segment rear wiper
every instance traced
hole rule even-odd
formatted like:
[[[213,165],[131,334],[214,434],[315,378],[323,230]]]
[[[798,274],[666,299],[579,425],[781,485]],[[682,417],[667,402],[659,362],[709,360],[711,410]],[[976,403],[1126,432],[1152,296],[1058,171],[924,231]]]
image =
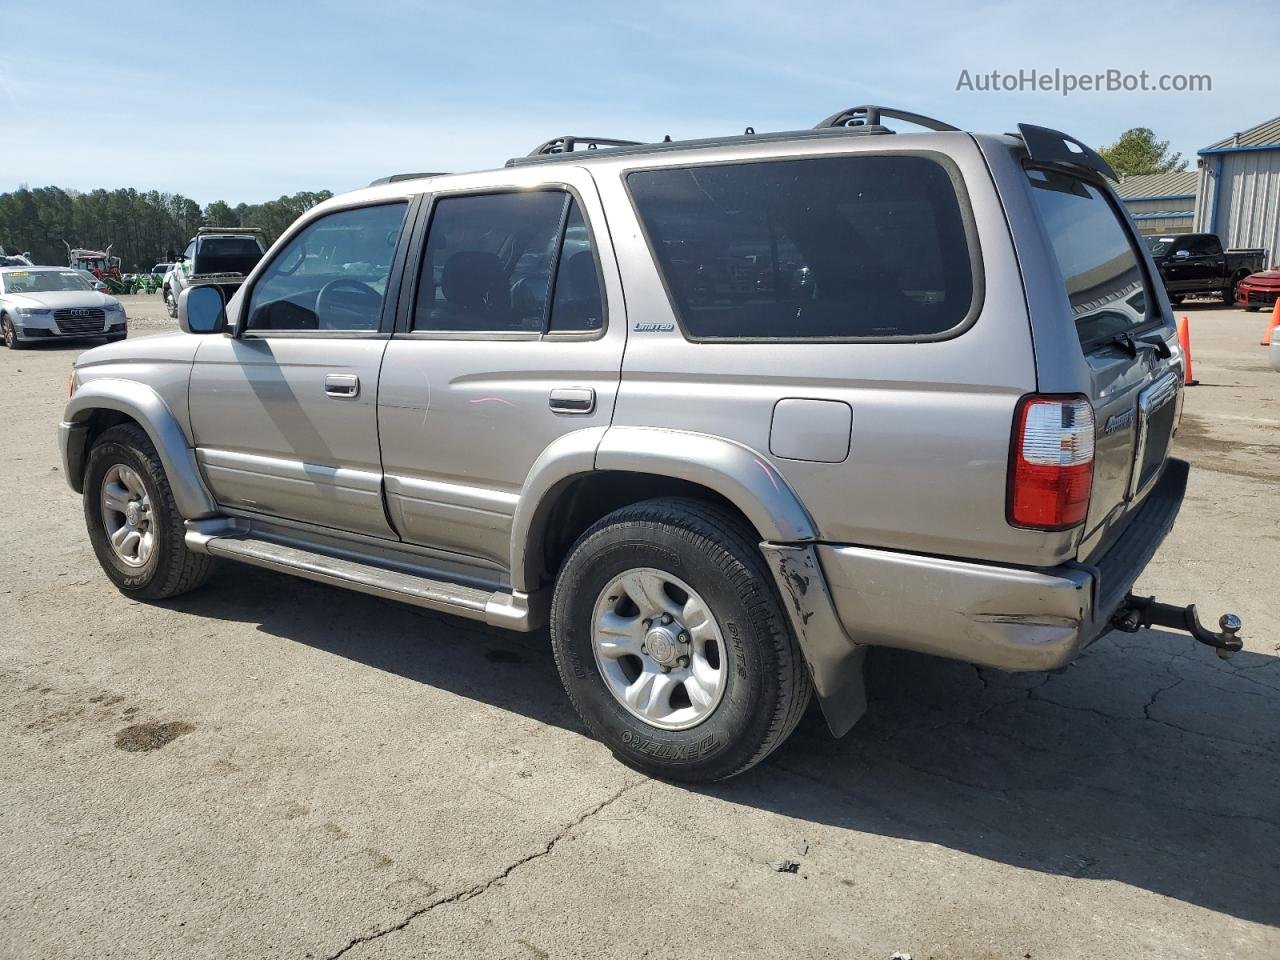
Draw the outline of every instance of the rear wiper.
[[[1169,347],[1163,338],[1157,337],[1153,340],[1143,339],[1135,339],[1129,332],[1121,332],[1101,341],[1100,346],[1115,346],[1127,353],[1130,357],[1136,359],[1139,350],[1144,348],[1154,350],[1160,359],[1169,359],[1172,355]]]

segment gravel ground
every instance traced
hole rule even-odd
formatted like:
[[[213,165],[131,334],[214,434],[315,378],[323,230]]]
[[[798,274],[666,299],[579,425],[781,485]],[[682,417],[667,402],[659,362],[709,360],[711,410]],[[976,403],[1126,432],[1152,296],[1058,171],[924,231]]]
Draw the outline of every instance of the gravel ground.
[[[53,439],[75,346],[0,353],[4,390],[0,602],[0,957],[614,957],[761,957],[921,958],[1278,957],[1280,949],[1280,375],[1266,368],[1260,316],[1189,304],[1199,386],[1189,391],[1179,451],[1197,465],[1180,523],[1138,586],[1167,600],[1197,601],[1212,618],[1230,608],[1245,618],[1246,650],[1227,662],[1182,635],[1153,631],[1105,638],[1063,673],[1012,676],[921,656],[879,650],[870,658],[871,710],[848,737],[833,742],[815,714],[759,769],[707,790],[664,785],[623,768],[584,734],[558,684],[545,634],[522,636],[245,567],[226,567],[204,591],[155,606],[128,602],[101,575],[84,535],[80,501],[63,483]],[[126,298],[135,336],[170,328],[156,297]],[[797,860],[797,873],[774,873],[770,861]]]

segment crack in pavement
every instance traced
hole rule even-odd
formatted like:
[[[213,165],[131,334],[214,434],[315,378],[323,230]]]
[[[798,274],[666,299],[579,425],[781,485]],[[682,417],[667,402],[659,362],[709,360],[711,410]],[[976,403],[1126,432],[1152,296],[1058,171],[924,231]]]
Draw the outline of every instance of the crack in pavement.
[[[507,878],[520,867],[551,854],[555,847],[574,830],[615,802],[632,789],[647,781],[640,780],[625,785],[569,823],[547,842],[543,848],[517,860],[489,879],[453,894],[439,898],[413,911],[396,924],[354,938],[340,949],[327,956],[324,960],[337,960],[355,947],[371,942],[406,928],[417,919],[439,907],[468,901],[483,894],[496,884]]]

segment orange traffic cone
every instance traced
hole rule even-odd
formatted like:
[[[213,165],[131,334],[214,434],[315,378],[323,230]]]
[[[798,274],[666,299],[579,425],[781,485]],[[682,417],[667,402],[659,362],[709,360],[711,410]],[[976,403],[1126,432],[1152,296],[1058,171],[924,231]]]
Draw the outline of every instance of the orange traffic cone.
[[[1190,342],[1189,319],[1185,314],[1178,325],[1178,337],[1184,360],[1184,386],[1197,385],[1199,381],[1194,379],[1192,369],[1192,356]]]
[[[1280,327],[1280,296],[1278,296],[1267,328],[1261,343],[1262,346],[1270,346],[1272,335],[1277,328]]]

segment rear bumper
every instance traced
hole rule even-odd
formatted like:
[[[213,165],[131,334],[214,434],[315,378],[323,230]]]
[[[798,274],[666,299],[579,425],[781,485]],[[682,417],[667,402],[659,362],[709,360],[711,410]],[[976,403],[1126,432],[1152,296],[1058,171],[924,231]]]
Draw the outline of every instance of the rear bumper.
[[[1070,662],[1086,646],[1111,629],[1111,619],[1173,525],[1185,495],[1189,466],[1185,461],[1169,459],[1160,478],[1112,546],[1092,563],[1072,563],[1046,569],[1026,569],[847,545],[815,544],[763,545],[814,678],[817,693],[834,732],[843,733],[863,710],[860,654],[868,646],[897,647],[1015,672],[1052,670]]]
[[[1172,527],[1184,498],[1189,469],[1186,461],[1169,459],[1162,475],[1112,546],[1094,563],[1073,563],[1049,569],[1021,569],[857,547],[819,546],[818,553],[841,624],[852,642],[905,648],[1011,671],[1041,671],[1062,666],[1111,627],[1111,618]]]

